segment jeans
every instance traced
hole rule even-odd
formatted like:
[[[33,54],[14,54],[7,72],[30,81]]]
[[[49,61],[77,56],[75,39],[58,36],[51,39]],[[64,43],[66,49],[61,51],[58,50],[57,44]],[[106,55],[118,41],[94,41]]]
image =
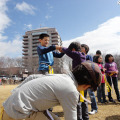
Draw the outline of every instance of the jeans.
[[[102,102],[106,101],[105,90],[105,83],[101,83],[101,84],[97,89],[97,94],[98,102]],[[103,98],[103,99],[102,100],[102,98]]]
[[[91,108],[92,110],[96,110],[97,112],[97,108],[98,109],[96,100],[94,92],[92,89],[88,89],[88,93],[90,97],[92,103],[91,104]]]
[[[107,80],[110,86],[112,86],[112,82],[113,83],[116,95],[118,100],[120,99],[120,96],[118,86],[118,78],[117,77],[113,77],[107,76]],[[109,100],[113,99],[111,95],[111,89],[109,93],[108,91],[108,96]]]

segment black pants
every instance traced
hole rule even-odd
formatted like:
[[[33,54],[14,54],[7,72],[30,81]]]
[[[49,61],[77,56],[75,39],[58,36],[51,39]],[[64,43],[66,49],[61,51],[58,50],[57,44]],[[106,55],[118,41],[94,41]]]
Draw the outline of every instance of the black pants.
[[[77,105],[77,120],[89,120],[88,109],[88,104],[85,100],[84,102],[79,102]],[[87,89],[85,92],[84,90],[84,97],[86,98],[87,93]]]
[[[98,102],[102,102],[103,100],[103,103],[106,99],[105,92],[105,83],[101,83],[101,84],[97,89],[97,94]]]
[[[107,76],[107,80],[110,86],[112,86],[112,82],[113,84],[117,98],[118,99],[120,99],[120,96],[118,86],[118,78],[117,77],[113,77]],[[108,91],[108,96],[109,100],[112,99],[111,93],[111,89],[109,93]]]

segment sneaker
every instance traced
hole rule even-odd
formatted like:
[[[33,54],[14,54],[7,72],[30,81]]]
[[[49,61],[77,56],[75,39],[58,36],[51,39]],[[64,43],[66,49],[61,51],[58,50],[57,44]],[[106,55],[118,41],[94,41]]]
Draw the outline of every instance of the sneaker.
[[[98,101],[98,103],[101,103],[101,101]]]
[[[112,99],[110,99],[109,102],[111,102],[115,103],[116,102]]]
[[[118,99],[118,102],[120,102],[120,99]]]
[[[91,110],[89,113],[89,114],[94,115],[96,112],[97,114],[97,110]]]
[[[48,110],[52,112],[53,108],[49,108]]]
[[[100,103],[108,103],[108,101],[106,100],[104,100]]]

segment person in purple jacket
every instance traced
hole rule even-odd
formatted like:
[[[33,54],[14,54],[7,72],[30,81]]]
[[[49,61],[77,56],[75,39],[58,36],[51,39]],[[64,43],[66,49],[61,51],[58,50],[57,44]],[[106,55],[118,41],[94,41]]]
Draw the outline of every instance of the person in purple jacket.
[[[69,46],[68,48],[62,47],[61,48],[61,52],[65,53],[65,54],[71,58],[72,58],[72,69],[74,69],[78,64],[82,64],[81,63],[86,61],[86,57],[85,53],[81,52],[81,44],[78,42],[72,42]],[[79,102],[77,106],[77,120],[89,120],[88,109],[88,103],[86,101],[82,102],[80,100],[77,102]]]
[[[68,48],[62,47],[61,48],[62,51],[60,51],[64,53],[72,59],[72,69],[73,69],[79,64],[86,61],[86,57],[84,53],[81,52],[81,46],[79,42],[72,42],[69,46]]]
[[[113,55],[109,54],[108,53],[105,57],[105,65],[106,71],[105,71],[107,75],[107,80],[110,86],[112,86],[113,83],[115,91],[117,98],[117,99],[120,103],[120,96],[118,86],[118,77],[117,79],[118,72],[117,65],[114,61]],[[111,94],[111,88],[109,93],[108,91],[108,97],[110,102],[115,102],[112,97]]]

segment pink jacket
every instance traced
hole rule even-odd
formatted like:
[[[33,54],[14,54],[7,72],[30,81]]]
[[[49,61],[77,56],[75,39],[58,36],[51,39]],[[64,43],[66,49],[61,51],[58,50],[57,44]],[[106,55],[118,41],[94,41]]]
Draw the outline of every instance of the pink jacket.
[[[102,71],[100,72],[102,72],[102,79],[101,83],[105,83],[105,78],[104,80],[105,72]],[[100,69],[101,70],[103,69],[103,65],[98,63],[97,63]]]

